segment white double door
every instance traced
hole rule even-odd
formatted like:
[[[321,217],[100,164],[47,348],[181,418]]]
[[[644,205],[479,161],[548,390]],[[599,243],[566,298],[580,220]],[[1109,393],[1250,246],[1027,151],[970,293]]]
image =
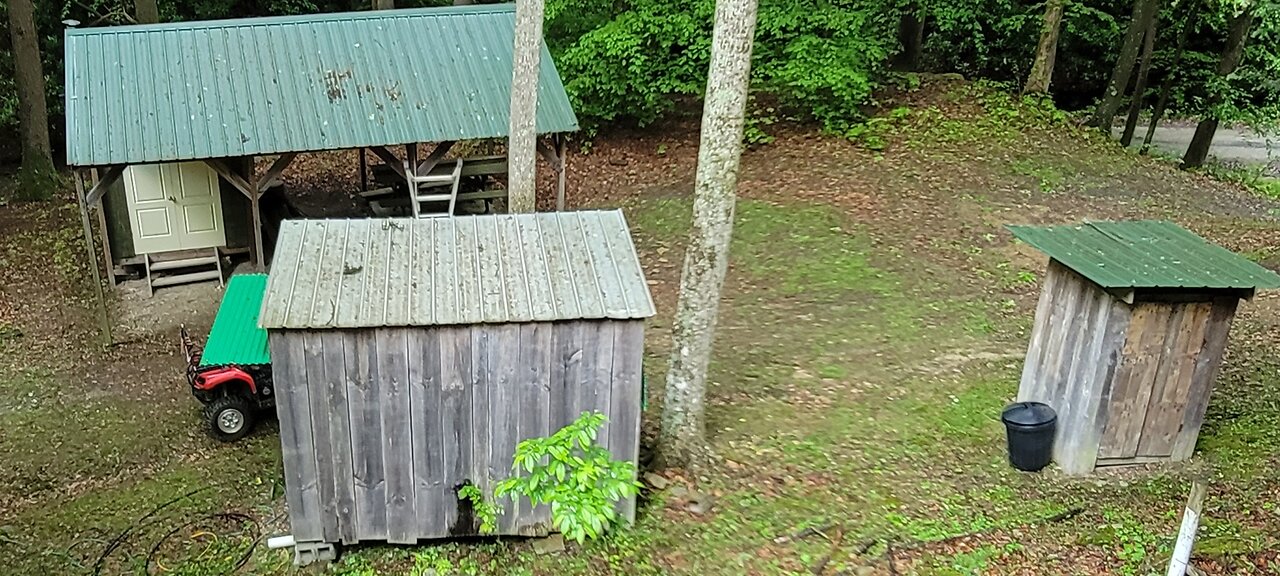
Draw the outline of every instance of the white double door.
[[[218,175],[203,162],[173,163],[129,166],[123,174],[135,252],[142,254],[223,246],[226,242]]]

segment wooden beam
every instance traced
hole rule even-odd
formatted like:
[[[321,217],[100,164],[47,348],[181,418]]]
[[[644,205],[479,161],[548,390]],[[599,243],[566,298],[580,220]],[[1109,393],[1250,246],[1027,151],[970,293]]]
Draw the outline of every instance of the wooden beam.
[[[205,163],[209,166],[221,177],[252,201],[256,201],[256,186],[252,185],[220,159],[206,159]],[[250,177],[255,173],[251,162],[249,171]]]
[[[557,134],[555,138],[557,152],[556,153],[559,161],[556,168],[557,174],[557,198],[556,211],[564,211],[566,200],[567,147],[567,138],[563,135]]]
[[[380,159],[398,175],[402,178],[407,178],[402,162],[389,150],[383,146],[372,146],[367,149]]]
[[[86,194],[83,195],[87,207],[95,206],[106,193],[110,186],[122,176],[125,165],[110,166],[101,180],[93,184]],[[84,182],[80,182],[82,188]]]
[[[558,166],[559,162],[556,151],[553,146],[548,144],[542,139],[538,139],[536,143],[536,148],[539,154],[553,167]]]
[[[419,217],[420,211],[420,205],[417,199],[419,192],[419,184],[413,179],[417,176],[416,167],[418,165],[417,158],[417,143],[405,145],[405,159],[402,166],[403,172],[406,176],[407,189],[412,209],[412,214],[414,218]]]
[[[108,234],[108,229],[105,214],[105,206],[99,204],[96,210],[99,228],[99,239],[105,264],[105,270],[111,285],[114,289],[117,283],[113,268],[113,261]],[[93,186],[97,186],[99,182],[99,170],[95,168],[90,171]]]
[[[260,207],[261,193],[250,194],[253,228],[254,248],[254,261],[256,269],[260,271],[265,269],[265,259],[263,241],[263,234]],[[254,159],[251,155],[248,159],[248,167],[249,180],[246,187],[250,190],[258,190],[259,183],[254,168]]]
[[[368,190],[368,168],[365,148],[357,148],[358,158],[358,167],[360,175],[360,189],[362,192]]]
[[[282,173],[295,158],[298,153],[290,153],[280,154],[257,183],[257,191],[260,194],[273,185],[279,178]]]
[[[73,174],[86,249],[90,266],[92,288],[95,294],[99,312],[100,334],[104,347],[113,344],[113,338],[110,320],[104,297],[97,258],[93,244],[93,237],[88,212],[88,205],[84,187],[83,173],[77,169]]]
[[[431,153],[417,165],[417,169],[416,174],[421,175],[429,173],[450,150],[454,143],[452,140],[438,143]]]

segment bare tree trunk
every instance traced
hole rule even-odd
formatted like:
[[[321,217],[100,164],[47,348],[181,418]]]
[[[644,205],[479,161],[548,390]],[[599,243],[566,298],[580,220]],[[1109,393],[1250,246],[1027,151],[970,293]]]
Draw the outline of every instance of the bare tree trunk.
[[[48,126],[49,121],[46,103],[46,87],[39,45],[32,0],[10,0],[7,6],[15,72],[14,78],[19,104],[18,109],[22,146],[23,197],[29,199],[45,199],[52,193],[57,177],[53,164]]]
[[[905,8],[899,23],[898,37],[902,50],[897,59],[897,65],[901,70],[914,71],[920,69],[923,53],[924,19],[918,2],[910,2]]]
[[[708,453],[705,437],[705,399],[707,372],[712,348],[720,298],[727,270],[748,91],[753,37],[757,15],[757,0],[717,0],[711,54],[694,191],[693,222],[683,266],[659,440],[659,451],[665,465],[698,468],[706,465]]]
[[[372,0],[372,10],[382,10],[393,9],[395,8],[395,4],[394,0]]]
[[[1118,58],[1107,87],[1090,121],[1090,125],[1110,131],[1111,125],[1120,106],[1136,61],[1148,19],[1157,8],[1158,0],[1134,0],[1134,9]]]
[[[1221,91],[1213,91],[1207,113],[1198,125],[1183,159],[1182,169],[1201,167],[1206,159],[1219,123],[1214,110],[1223,98]],[[1227,42],[1217,69],[1217,76],[1224,79],[1236,70],[1242,58],[1244,49],[1253,21],[1253,12],[1247,9],[1231,20]]]
[[[1144,35],[1144,41],[1141,62],[1130,101],[1130,105],[1126,122],[1121,139],[1121,145],[1127,148],[1130,144],[1135,133],[1144,98],[1148,76],[1151,68],[1157,27],[1158,15],[1154,13],[1148,22],[1147,30]]]
[[[1147,154],[1159,123],[1163,117],[1185,49],[1186,44],[1191,33],[1195,26],[1200,6],[1198,1],[1193,0],[1189,5],[1188,12],[1182,26],[1173,58],[1162,84],[1157,102],[1141,148],[1139,153],[1143,156]]]
[[[1041,93],[1048,93],[1051,82],[1056,59],[1056,53],[1064,10],[1064,0],[1048,0],[1041,34],[1034,62],[1023,91],[1028,94]]]
[[[156,0],[135,0],[135,19],[139,24],[158,23],[159,19],[158,9]]]
[[[544,0],[518,0],[516,4],[514,53],[510,105],[508,153],[509,171],[508,185],[509,213],[535,212],[536,207],[536,120],[538,81],[542,43]]]

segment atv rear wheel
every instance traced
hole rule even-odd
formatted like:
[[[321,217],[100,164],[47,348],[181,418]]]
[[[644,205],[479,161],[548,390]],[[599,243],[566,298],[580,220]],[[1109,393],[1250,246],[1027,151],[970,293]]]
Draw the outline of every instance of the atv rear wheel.
[[[216,399],[207,405],[205,409],[205,417],[209,427],[209,433],[216,439],[223,442],[232,442],[243,438],[252,430],[254,423],[254,415],[252,405],[247,399],[237,395],[227,395]]]

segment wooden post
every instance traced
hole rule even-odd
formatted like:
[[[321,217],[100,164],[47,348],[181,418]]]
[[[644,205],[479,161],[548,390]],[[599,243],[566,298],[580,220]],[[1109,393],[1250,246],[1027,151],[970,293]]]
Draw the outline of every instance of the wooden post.
[[[265,269],[265,257],[262,234],[262,223],[260,209],[260,200],[263,193],[259,189],[254,157],[249,155],[247,163],[248,188],[250,192],[252,224],[252,233],[254,240],[254,261],[255,269],[261,271]]]
[[[99,272],[96,252],[93,245],[93,237],[88,213],[82,171],[76,170],[73,175],[76,191],[76,196],[79,207],[88,259],[90,264],[91,282],[98,306],[100,329],[100,337],[104,346],[112,345],[113,337]]]
[[[1185,576],[1188,571],[1190,558],[1207,490],[1206,485],[1199,481],[1194,481],[1190,495],[1185,509],[1181,526],[1167,572],[1167,576]]]
[[[360,187],[361,191],[368,191],[368,169],[367,160],[365,152],[365,148],[362,147],[357,149],[358,155],[358,163],[360,174]]]
[[[565,211],[566,195],[565,191],[567,166],[567,137],[562,134],[556,135],[556,156],[558,160],[557,169],[558,176],[557,185],[557,202],[556,207],[557,211]]]
[[[114,268],[113,259],[110,248],[107,223],[105,215],[105,207],[101,200],[97,205],[96,213],[98,218],[100,241],[101,242],[106,274],[113,288],[117,286],[117,282],[114,272]],[[91,170],[92,185],[99,186],[99,176],[98,169],[95,168]]]

